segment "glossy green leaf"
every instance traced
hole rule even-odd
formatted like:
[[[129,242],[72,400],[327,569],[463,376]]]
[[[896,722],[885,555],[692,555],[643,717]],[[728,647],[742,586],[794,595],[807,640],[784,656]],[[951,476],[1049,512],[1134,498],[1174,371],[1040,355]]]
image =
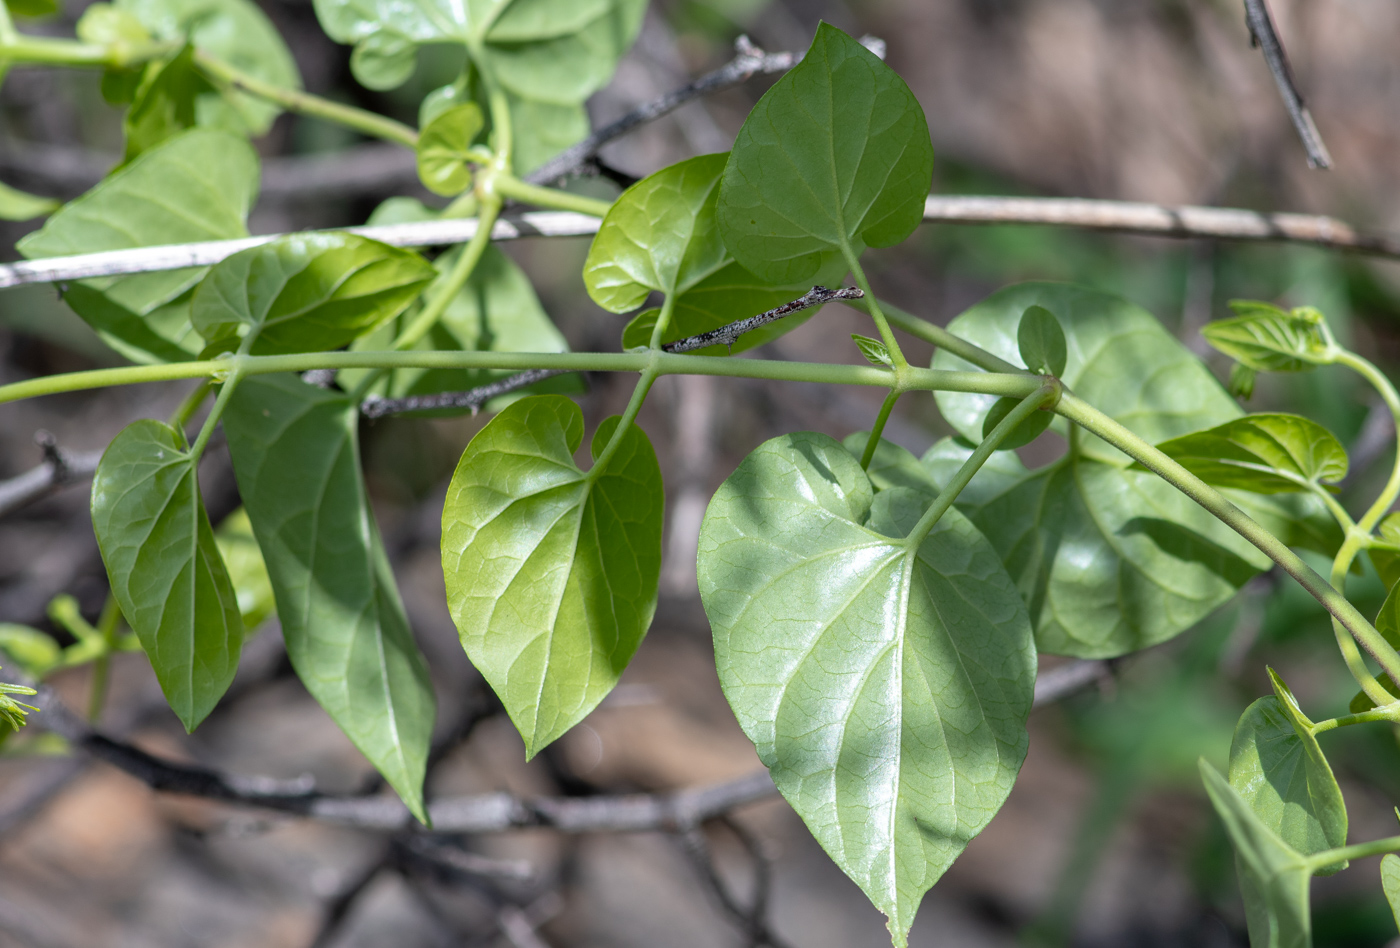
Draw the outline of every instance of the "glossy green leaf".
[[[1066,337],[1067,363],[1060,377],[1069,390],[1154,444],[1238,418],[1242,412],[1199,359],[1172,337],[1150,313],[1118,297],[1084,287],[1051,283],[1024,283],[1002,289],[953,319],[948,329],[1013,364],[1019,359],[1019,329],[1023,313],[1032,306],[1041,306],[1054,314]],[[937,401],[941,413],[963,437],[975,443],[981,439],[983,419],[996,398],[990,395],[938,392]],[[1125,468],[1131,462],[1125,455],[1091,435],[1081,434],[1080,451],[1087,457]],[[935,369],[969,370],[974,367],[941,349],[932,361]],[[1063,434],[1069,430],[1061,419],[1053,427]]]
[[[452,299],[439,321],[413,350],[533,352],[567,352],[569,345],[544,310],[527,275],[505,253],[488,246],[464,288]],[[375,389],[376,394],[393,398],[468,390],[514,374],[508,370],[462,369],[395,369]],[[415,307],[393,322],[357,339],[352,349],[388,349],[399,330],[417,314]],[[578,375],[564,375],[530,386],[532,392],[575,392],[583,389]],[[457,260],[460,249],[441,255],[435,262],[438,280],[444,279]],[[352,388],[365,376],[362,370],[340,372],[341,386]],[[515,394],[494,400],[487,409],[496,410]]]
[[[129,162],[141,153],[198,124],[197,101],[201,96],[217,92],[193,63],[194,46],[188,44],[170,61],[149,64],[135,93],[131,107],[124,118],[123,127],[126,140],[124,162]]]
[[[919,224],[931,182],[933,150],[924,114],[916,98],[897,74],[847,34],[823,22],[803,60],[779,80],[754,107],[738,135],[723,177],[718,207],[719,231],[738,263],[763,278],[782,284],[809,282],[835,261],[858,255],[865,246],[886,247],[905,239]]]
[[[222,132],[196,128],[163,142],[55,213],[40,230],[23,238],[16,247],[29,259],[159,245],[247,237],[246,217],[258,191],[258,158],[246,141]],[[177,361],[195,357],[204,344],[189,321],[189,292],[207,272],[204,267],[80,281],[71,285],[64,299],[119,353],[137,362]]]
[[[1202,758],[1200,769],[1208,796],[1225,826],[1236,852],[1236,864],[1245,905],[1251,948],[1312,948],[1309,894],[1311,872],[1306,857],[1290,847],[1257,817],[1250,806],[1218,771]]]
[[[1050,465],[1031,471],[1011,452],[997,452],[959,496],[957,504],[996,548],[1027,601],[1041,652],[1106,659],[1168,640],[1203,619],[1270,562],[1257,550],[1155,474],[1122,469],[1071,452]],[[1287,497],[1287,507],[1272,498],[1232,493],[1232,499],[1292,545],[1321,546],[1335,551],[1341,536],[1319,502],[1311,496]],[[922,459],[935,484],[945,484],[971,453],[971,447],[945,438]]]
[[[880,340],[858,334],[852,334],[851,337],[867,361],[874,365],[881,366],[892,366],[893,362],[887,348]]]
[[[1178,437],[1156,445],[1160,450],[1209,484],[1263,493],[1306,491],[1311,484],[1340,482],[1347,474],[1348,460],[1345,449],[1334,435],[1320,424],[1299,415],[1270,413],[1249,415],[1206,430]]]
[[[465,190],[471,183],[473,173],[469,164],[471,145],[483,128],[484,121],[481,109],[474,101],[449,108],[435,116],[420,132],[417,150],[417,169],[419,178],[428,189],[440,195],[454,196]]]
[[[279,32],[253,0],[115,0],[115,8],[136,18],[156,40],[185,41],[255,78],[282,88],[298,89],[302,83],[294,60]],[[198,125],[255,135],[265,134],[281,110],[270,102],[241,92],[222,93],[211,86],[199,94],[195,104]]]
[[[228,404],[223,420],[239,490],[268,569],[289,657],[303,684],[420,820],[424,820],[423,781],[436,707],[425,661],[414,641],[368,500],[359,458],[357,406],[348,396],[302,383],[294,377],[268,375],[245,378]]]
[[[1064,332],[1054,314],[1042,306],[1030,306],[1024,312],[1018,325],[1017,340],[1022,363],[1032,372],[1057,376],[1064,372],[1067,364],[1067,344]]]
[[[1046,411],[1037,411],[1018,424],[999,445],[997,449],[1004,451],[1021,447],[1032,442],[1048,429],[1055,417],[1053,413]],[[983,439],[989,437],[992,432],[1020,403],[1021,399],[1009,397],[1003,397],[994,402],[983,422],[982,431]]]
[[[192,730],[208,715],[231,682],[236,671],[244,632],[235,595],[199,493],[195,459],[188,453],[182,433],[161,422],[143,419],[125,427],[104,453],[94,477],[91,504],[93,524],[114,597],[145,650],[168,703],[187,730]]]
[[[616,314],[635,310],[653,290],[669,296],[681,294],[732,261],[718,234],[714,211],[726,154],[695,157],[664,168],[629,187],[609,208],[592,243],[583,270],[584,283],[594,302]]]
[[[13,221],[24,221],[52,214],[62,203],[55,199],[29,194],[0,183],[0,220]]]
[[[620,59],[638,34],[647,0],[516,0],[508,4],[481,0],[316,0],[316,12],[325,31],[336,41],[356,45],[350,64],[357,79],[369,88],[386,89],[401,85],[413,72],[417,49],[425,44],[450,43],[465,46],[476,67],[495,79],[508,98],[515,138],[515,170],[524,173],[588,134],[587,118],[581,103],[609,81]]]
[[[1374,626],[1388,644],[1400,651],[1400,582],[1392,585],[1375,619]]]
[[[1388,854],[1382,858],[1380,865],[1380,871],[1383,889],[1395,920],[1400,926],[1400,856],[1393,854]]]
[[[833,859],[887,916],[894,941],[902,946],[921,898],[1002,805],[1024,758],[1036,663],[1034,643],[1023,604],[994,550],[967,520],[951,509],[914,550],[903,540],[928,502],[916,492],[894,487],[876,494],[859,464],[841,444],[822,434],[800,433],[773,439],[752,452],[714,496],[702,526],[698,564],[702,599],[715,635],[717,667],[727,699],[777,785]]]
[[[583,438],[583,415],[577,405],[559,395],[527,397],[507,407],[471,440],[452,477],[443,511],[442,553],[449,608],[468,656],[499,696],[532,756],[587,715],[611,691],[649,628],[657,603],[664,504],[661,473],[653,450],[641,428],[630,426],[605,469],[580,470],[572,459]],[[600,425],[591,445],[595,459],[615,431],[616,416]]]
[[[1307,307],[1287,311],[1268,303],[1252,301],[1232,301],[1230,305],[1236,316],[1208,323],[1200,332],[1211,346],[1235,359],[1241,364],[1256,371],[1304,371],[1329,361],[1327,343],[1321,329],[1323,320],[1317,310]]]
[[[291,234],[232,255],[212,268],[195,293],[190,314],[194,327],[208,342],[211,349],[236,349],[252,334],[251,354],[265,355],[337,349],[401,313],[437,274],[432,265],[419,254],[354,235],[342,233]]]
[[[215,531],[215,539],[231,580],[245,629],[253,632],[275,613],[275,597],[268,571],[246,510],[240,507],[226,517]]]
[[[17,665],[32,678],[41,679],[62,662],[62,649],[51,635],[28,626],[12,623],[0,623],[0,653],[10,662]]]
[[[1230,753],[1229,783],[1251,807],[1256,817],[1290,847],[1305,855],[1346,845],[1348,817],[1341,791],[1313,732],[1312,723],[1302,713],[1290,691],[1274,676],[1276,695],[1256,700],[1242,715],[1236,727]]]

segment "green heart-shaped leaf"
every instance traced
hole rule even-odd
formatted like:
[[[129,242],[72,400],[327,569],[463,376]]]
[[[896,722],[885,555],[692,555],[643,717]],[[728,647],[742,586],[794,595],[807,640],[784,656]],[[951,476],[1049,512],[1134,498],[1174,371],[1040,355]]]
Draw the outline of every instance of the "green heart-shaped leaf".
[[[1026,309],[1038,305],[1054,314],[1066,337],[1067,361],[1059,376],[1068,388],[1153,444],[1240,417],[1241,411],[1200,360],[1172,337],[1150,313],[1120,298],[1084,287],[1050,283],[1025,283],[1001,289],[952,320],[949,330],[1013,364],[1019,357],[1019,328]],[[938,392],[937,400],[941,413],[964,438],[975,443],[981,440],[983,420],[996,398],[990,395]],[[1079,450],[1087,457],[1124,467],[1131,463],[1123,454],[1093,436],[1081,433]],[[935,369],[966,370],[974,367],[941,349],[932,361]],[[1066,422],[1056,421],[1055,429],[1066,434]]]
[[[1304,371],[1329,361],[1327,342],[1321,330],[1323,320],[1320,313],[1310,307],[1286,311],[1272,304],[1254,301],[1232,301],[1230,305],[1237,316],[1208,323],[1200,332],[1210,345],[1254,371]]]
[[[258,189],[259,168],[256,154],[244,139],[208,129],[193,129],[162,142],[57,211],[39,231],[27,235],[16,247],[28,259],[150,246],[248,237],[245,221]],[[64,299],[118,352],[136,362],[186,361],[198,354],[203,344],[189,321],[189,292],[207,271],[204,267],[86,280],[71,285]]]
[[[1321,482],[1338,482],[1346,476],[1349,463],[1345,449],[1333,434],[1318,423],[1301,416],[1278,413],[1248,415],[1207,430],[1178,437],[1159,444],[1158,448],[1209,484],[1264,493],[1303,491]]]
[[[1067,342],[1062,328],[1053,313],[1041,306],[1031,306],[1026,309],[1019,322],[1017,334],[1018,349],[1023,363],[1029,370],[1038,374],[1061,375],[1065,370],[1067,362]]]
[[[916,98],[897,74],[847,34],[823,22],[802,61],[779,80],[756,105],[740,130],[724,173],[718,207],[719,228],[726,245],[740,265],[774,284],[809,283],[835,262],[839,267],[867,246],[882,247],[900,242],[919,225],[931,182],[933,151],[925,116]]]
[[[436,707],[425,661],[414,640],[368,500],[359,460],[357,405],[346,395],[304,384],[294,377],[267,375],[243,379],[222,417],[239,489],[268,569],[289,658],[307,690],[398,793],[417,818],[424,821],[423,781]]]
[[[1256,816],[1289,846],[1306,856],[1346,844],[1348,820],[1344,799],[1331,769],[1313,733],[1312,723],[1303,715],[1291,693],[1274,674],[1276,695],[1259,699],[1249,706],[1237,724],[1230,752],[1229,783],[1250,806]]]
[[[1400,856],[1389,854],[1382,858],[1380,866],[1381,877],[1385,894],[1395,920],[1400,926]]]
[[[195,459],[188,452],[182,434],[164,423],[144,419],[125,427],[104,453],[94,477],[91,503],[94,528],[116,601],[146,652],[168,702],[187,730],[192,730],[208,715],[231,682],[237,669],[244,631],[234,592],[199,493]]]
[[[240,507],[223,520],[215,532],[215,539],[234,589],[245,630],[254,631],[275,613],[275,596],[265,561],[245,509]]]
[[[213,267],[194,294],[191,317],[196,330],[215,348],[237,349],[250,335],[254,337],[250,353],[263,355],[332,350],[342,346],[402,312],[437,274],[433,267],[419,254],[348,233],[291,234],[233,255]]]
[[[1021,447],[1032,442],[1048,429],[1055,417],[1053,413],[1046,411],[1037,411],[1024,420],[997,446],[997,450],[1004,451]],[[1020,403],[1020,399],[1009,397],[1003,397],[994,402],[982,424],[982,436],[984,440]]]
[[[284,89],[300,89],[301,81],[295,61],[276,27],[252,0],[115,0],[116,11],[132,15],[156,40],[185,41],[255,78]],[[210,85],[198,93],[196,115],[198,124],[256,136],[266,134],[281,111],[280,106],[238,91],[221,92]]]
[[[193,62],[194,46],[187,44],[174,58],[166,62],[149,64],[135,94],[133,102],[124,119],[123,128],[126,140],[124,163],[129,162],[141,153],[198,124],[197,101],[201,96],[217,92]]]
[[[1368,551],[1374,565],[1387,589],[1393,589],[1400,580],[1400,512],[1392,512],[1382,519],[1377,530],[1380,540],[1388,546],[1382,547],[1374,547]]]
[[[898,487],[875,494],[866,473],[841,444],[822,434],[800,433],[773,439],[756,449],[714,495],[703,522],[698,563],[702,600],[714,632],[718,671],[727,699],[778,786],[828,853],[887,916],[895,943],[903,945],[920,899],[1003,804],[1024,758],[1036,663],[1031,631],[1022,601],[989,544],[959,513],[950,509],[917,548],[904,541],[928,500]]]
[[[456,196],[471,184],[470,147],[484,126],[484,118],[480,107],[473,101],[448,108],[436,115],[421,131],[417,148],[417,170],[420,179],[429,190],[445,196]]]
[[[577,405],[559,395],[527,397],[507,407],[472,439],[452,476],[443,510],[442,556],[449,608],[469,658],[496,692],[525,741],[527,755],[532,756],[587,715],[612,689],[645,635],[655,611],[659,581],[664,497],[660,470],[650,442],[639,428],[630,426],[606,467],[582,472],[572,459],[583,438],[583,415]],[[591,444],[595,458],[615,432],[617,417],[601,424]]]
[[[1245,905],[1251,945],[1255,948],[1312,948],[1309,889],[1312,872],[1306,857],[1289,846],[1258,818],[1250,806],[1218,771],[1202,758],[1199,765],[1206,790],[1231,839],[1236,852],[1236,864]]]

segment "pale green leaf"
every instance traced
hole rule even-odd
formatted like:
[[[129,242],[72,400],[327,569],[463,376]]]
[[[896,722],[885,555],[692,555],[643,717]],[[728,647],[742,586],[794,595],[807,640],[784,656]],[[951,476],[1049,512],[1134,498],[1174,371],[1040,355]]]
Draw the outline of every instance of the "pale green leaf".
[[[1312,484],[1340,482],[1347,475],[1348,461],[1345,449],[1333,434],[1321,425],[1303,416],[1278,413],[1248,415],[1207,430],[1178,437],[1156,445],[1160,450],[1209,484],[1263,493],[1304,491]]]
[[[94,529],[110,581],[112,593],[149,658],[168,703],[187,730],[192,730],[208,715],[231,682],[236,671],[244,632],[236,598],[199,493],[195,459],[188,453],[182,433],[161,422],[142,419],[125,428],[104,452],[93,480],[91,506]]]
[[[880,340],[858,334],[852,334],[851,337],[867,361],[874,365],[893,366],[893,361],[885,345]]]
[[[1064,372],[1067,364],[1067,344],[1063,329],[1052,312],[1039,305],[1026,308],[1019,322],[1017,336],[1018,348],[1023,364],[1032,372],[1057,376]]]
[[[840,30],[823,22],[803,60],[779,80],[754,107],[738,135],[723,177],[718,209],[719,227],[725,243],[741,266],[777,284],[810,282],[835,261],[858,255],[865,246],[886,247],[905,239],[920,223],[932,176],[933,150],[923,110],[902,79],[873,54]]]
[[[1276,695],[1259,699],[1249,706],[1237,724],[1230,752],[1229,783],[1250,806],[1257,818],[1289,846],[1306,856],[1345,845],[1348,821],[1345,803],[1335,778],[1313,732],[1311,723],[1301,712],[1292,695],[1274,676]]]
[[[195,65],[193,59],[194,47],[187,44],[175,57],[167,61],[149,63],[122,125],[126,140],[124,163],[128,163],[141,153],[198,124],[197,101],[201,96],[217,92]]]
[[[631,426],[605,468],[582,472],[572,459],[583,438],[583,416],[577,405],[559,395],[527,397],[507,407],[470,442],[453,475],[443,510],[442,551],[448,605],[468,657],[494,689],[523,738],[530,757],[582,719],[611,691],[648,629],[657,604],[664,502],[661,473],[651,444],[639,428]],[[591,445],[595,458],[616,430],[616,416],[600,425]]]
[[[302,84],[294,59],[277,29],[253,0],[115,0],[116,10],[131,14],[156,40],[185,41],[255,78],[281,88],[296,89]],[[277,105],[241,92],[222,93],[211,87],[197,96],[197,124],[258,135],[266,133],[281,110]]]
[[[1309,307],[1286,311],[1272,304],[1254,301],[1232,301],[1230,305],[1236,316],[1208,323],[1200,332],[1210,345],[1254,371],[1302,371],[1330,361],[1327,344],[1321,330],[1323,320],[1320,313]]]
[[[715,635],[717,667],[726,696],[777,785],[831,857],[887,915],[894,942],[902,945],[922,897],[1002,805],[1024,758],[1036,663],[1034,643],[1024,606],[995,552],[965,518],[950,509],[924,541],[912,550],[904,540],[928,499],[902,487],[874,493],[869,478],[841,444],[822,434],[801,433],[774,439],[757,448],[715,494],[702,526],[698,566],[702,599]]]
[[[275,613],[275,598],[267,568],[246,510],[240,507],[226,517],[215,531],[215,539],[231,580],[245,629],[252,633]]]
[[[423,783],[436,706],[425,661],[414,641],[369,503],[359,460],[357,405],[346,395],[306,385],[293,377],[268,375],[243,379],[222,417],[239,490],[268,569],[289,657],[302,683],[421,821],[425,819]]]
[[[251,354],[265,355],[330,350],[343,346],[401,313],[437,274],[432,265],[417,253],[346,233],[290,234],[230,256],[212,268],[195,292],[190,315],[194,326],[213,348],[235,350],[252,335]]]
[[[41,679],[62,662],[62,649],[51,635],[28,626],[12,623],[0,623],[0,652],[34,679]]]
[[[25,221],[52,214],[62,203],[55,199],[29,194],[0,183],[0,220],[13,221]]]
[[[947,329],[1011,363],[1019,359],[1019,327],[1024,312],[1032,306],[1041,306],[1054,314],[1065,335],[1068,357],[1060,379],[1077,395],[1154,444],[1239,417],[1242,412],[1199,359],[1173,338],[1151,314],[1121,298],[1084,287],[1051,283],[1023,283],[1000,290],[955,318]],[[941,413],[966,440],[980,441],[983,420],[997,397],[970,393],[938,392],[937,400]],[[1080,433],[1080,451],[1087,457],[1126,467],[1131,459],[1092,435]],[[941,349],[932,361],[935,369],[969,370],[974,367]],[[1067,433],[1066,423],[1057,419],[1054,430]]]
[[[247,237],[246,217],[258,191],[258,158],[246,141],[223,132],[195,128],[164,141],[56,212],[39,231],[26,236],[16,247],[29,259],[151,246]],[[140,363],[192,359],[204,344],[189,322],[189,292],[207,271],[204,267],[80,281],[71,285],[64,299],[119,353]]]
[[[917,456],[882,437],[865,472],[876,492],[896,487],[905,487],[920,491],[930,498],[937,496],[941,488]],[[842,442],[855,459],[862,457],[868,442],[869,431],[859,431],[847,436]]]
[[[1400,926],[1400,856],[1393,854],[1388,854],[1382,858],[1380,865],[1380,872],[1384,891],[1394,919]]]
[[[588,134],[588,120],[581,103],[607,83],[640,29],[647,0],[518,0],[504,5],[491,0],[315,0],[316,13],[325,31],[336,41],[355,45],[350,64],[357,79],[369,88],[388,89],[402,84],[413,72],[418,47],[442,42],[465,47],[475,67],[492,77],[506,95],[512,118],[515,171],[524,174]]]
[[[1309,888],[1312,873],[1306,858],[1288,845],[1257,817],[1250,806],[1218,771],[1202,758],[1200,770],[1207,792],[1230,837],[1236,853],[1236,864],[1245,905],[1251,948],[1312,948]]]
[[[529,352],[568,352],[568,344],[543,308],[527,275],[504,253],[490,245],[483,254],[466,285],[453,298],[431,332],[416,344],[413,350]],[[468,369],[395,369],[375,389],[375,394],[395,398],[466,390],[515,374],[508,370]],[[397,334],[417,314],[415,307],[396,320],[356,340],[352,349],[388,349]],[[574,392],[582,389],[578,375],[564,375],[530,386],[532,392]],[[440,256],[435,263],[439,282],[447,277],[461,252],[460,248]],[[365,376],[363,369],[340,372],[341,386],[353,389]],[[488,403],[488,410],[499,409],[513,394]],[[459,413],[468,409],[449,409],[446,413]]]
[[[473,173],[469,164],[471,145],[484,126],[484,118],[480,107],[474,102],[468,102],[445,109],[435,116],[420,132],[417,149],[417,169],[419,178],[428,189],[440,195],[454,196],[465,190],[471,183]]]

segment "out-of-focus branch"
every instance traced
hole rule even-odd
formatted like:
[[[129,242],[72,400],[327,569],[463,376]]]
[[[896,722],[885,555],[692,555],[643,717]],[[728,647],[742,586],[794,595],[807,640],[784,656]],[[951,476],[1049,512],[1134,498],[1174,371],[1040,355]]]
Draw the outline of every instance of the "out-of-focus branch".
[[[101,452],[70,453],[59,448],[51,435],[46,432],[36,434],[36,440],[44,450],[45,460],[39,465],[13,478],[0,482],[0,518],[48,495],[66,485],[76,483],[92,476],[101,458]]]
[[[955,224],[1023,224],[1060,226],[1173,238],[1307,243],[1330,249],[1400,259],[1400,239],[1364,233],[1344,221],[1328,216],[1070,198],[1032,198],[989,196],[930,196],[925,203],[924,222]],[[283,235],[270,235],[232,240],[141,248],[20,262],[0,266],[0,289],[14,286],[212,265],[243,249],[271,241]],[[476,219],[453,219],[346,229],[351,232],[400,247],[444,246],[467,242],[476,233]],[[558,237],[592,236],[601,224],[596,217],[565,211],[530,212],[496,221],[491,239],[501,241],[537,236]]]
[[[1321,169],[1331,169],[1332,160],[1294,79],[1285,51],[1265,0],[1244,0],[1246,22],[1250,32],[1252,45],[1261,49],[1295,128],[1305,149],[1309,167]]]

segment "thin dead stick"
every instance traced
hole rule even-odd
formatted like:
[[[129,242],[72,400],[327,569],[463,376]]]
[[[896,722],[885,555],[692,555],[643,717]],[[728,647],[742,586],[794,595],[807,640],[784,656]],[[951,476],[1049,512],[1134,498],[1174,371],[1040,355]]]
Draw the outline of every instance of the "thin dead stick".
[[[1265,0],[1244,0],[1246,20],[1251,36],[1251,43],[1262,51],[1294,126],[1305,149],[1309,166],[1318,169],[1331,169],[1332,160],[1294,79],[1285,51]]]
[[[1306,243],[1330,249],[1400,259],[1400,241],[1390,236],[1367,234],[1341,220],[1327,216],[1069,198],[1033,198],[986,196],[931,196],[925,201],[925,223],[1048,225],[1172,238]],[[286,236],[280,234],[226,241],[130,249],[0,265],[0,289],[22,285],[213,265],[238,251]],[[475,218],[352,228],[348,231],[400,247],[444,246],[464,242],[476,234]],[[576,237],[596,234],[600,222],[595,218],[571,212],[531,212],[496,222],[492,237],[499,241],[531,237]]]
[[[48,432],[38,432],[35,439],[44,451],[45,459],[41,464],[24,473],[0,483],[0,518],[65,486],[83,481],[94,473],[101,458],[102,452],[71,453],[60,449]]]
[[[469,409],[474,416],[491,399],[565,373],[570,370],[530,369],[470,390],[390,399],[377,397],[366,400],[361,407],[362,414],[370,419],[412,411],[443,409]],[[800,298],[760,314],[733,322],[717,329],[664,344],[662,350],[672,353],[682,353],[715,345],[731,346],[743,334],[802,310],[836,300],[848,300],[862,298],[863,292],[857,288],[830,289],[818,286]]]

